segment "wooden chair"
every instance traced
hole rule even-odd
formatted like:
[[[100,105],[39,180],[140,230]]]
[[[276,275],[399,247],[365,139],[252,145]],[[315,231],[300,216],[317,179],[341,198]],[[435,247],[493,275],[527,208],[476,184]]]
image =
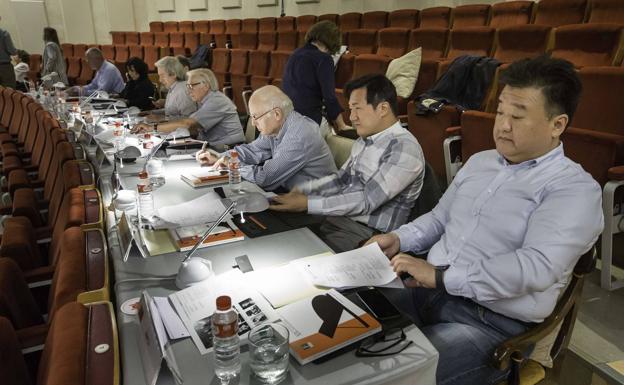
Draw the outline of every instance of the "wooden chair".
[[[536,384],[544,378],[545,370],[538,362],[525,358],[523,353],[527,351],[537,343],[556,330],[561,325],[556,338],[550,350],[550,355],[557,368],[562,363],[562,359],[569,342],[576,318],[585,276],[595,269],[597,252],[594,245],[592,248],[580,258],[574,268],[570,283],[563,294],[559,299],[552,314],[541,323],[524,333],[509,339],[500,344],[493,354],[492,363],[497,369],[503,370],[511,367],[507,381],[498,385],[529,385]]]

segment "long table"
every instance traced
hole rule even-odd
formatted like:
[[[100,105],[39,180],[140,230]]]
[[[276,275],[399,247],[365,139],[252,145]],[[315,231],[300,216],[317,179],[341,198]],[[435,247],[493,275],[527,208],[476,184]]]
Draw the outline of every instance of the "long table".
[[[352,351],[320,364],[299,365],[291,357],[289,374],[283,384],[417,384],[430,385],[435,384],[435,373],[439,354],[419,329],[414,326],[406,330],[407,338],[415,342],[402,353],[387,357],[356,358]],[[172,278],[176,273],[183,257],[180,252],[145,258],[140,257],[139,252],[133,252],[127,261],[123,262],[117,235],[114,212],[107,210],[107,229],[110,257],[113,263],[114,275],[116,283],[114,292],[121,350],[121,358],[124,384],[141,385],[145,384],[138,344],[138,320],[136,316],[127,315],[119,310],[122,303],[130,298],[139,297],[142,291],[146,290],[153,296],[167,296],[177,290]],[[235,266],[234,257],[246,254],[255,269],[266,267],[303,257],[331,251],[316,235],[306,228],[281,233],[200,249],[196,255],[210,260],[217,275]],[[190,338],[174,341],[172,348],[185,384],[220,384],[214,373],[212,353],[201,356]],[[154,192],[155,206],[160,207],[179,203],[195,198],[209,191],[205,189],[194,189],[181,181],[179,176],[184,169],[194,165],[194,161],[165,161],[166,175],[166,184]],[[137,172],[144,166],[140,158],[135,164],[126,164],[119,171],[124,188],[136,188]],[[110,179],[112,167],[104,165],[99,171],[99,183],[105,205],[109,205],[112,195]],[[247,348],[243,347],[241,356],[242,368],[239,384],[253,384],[258,382],[250,373]],[[159,379],[159,383],[173,384],[174,380],[167,375]],[[90,157],[94,157],[95,150],[90,148]]]

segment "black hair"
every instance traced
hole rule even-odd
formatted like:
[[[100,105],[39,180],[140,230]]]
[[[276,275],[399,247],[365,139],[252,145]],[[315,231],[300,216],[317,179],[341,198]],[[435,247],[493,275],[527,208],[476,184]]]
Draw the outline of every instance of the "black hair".
[[[548,55],[542,55],[535,58],[516,61],[501,73],[500,82],[511,87],[520,88],[535,87],[541,89],[546,101],[545,109],[550,118],[563,113],[568,115],[568,124],[572,121],[582,90],[582,84],[573,64],[566,60],[553,58]]]
[[[183,55],[177,55],[176,57],[178,61],[183,65],[181,66],[188,68],[190,71],[191,67],[191,64],[190,59]]]
[[[398,116],[397,96],[395,87],[389,79],[383,75],[379,74],[369,74],[349,81],[344,87],[346,99],[348,100],[352,92],[357,89],[366,88],[367,93],[366,98],[367,104],[371,104],[375,108],[382,102],[388,102],[392,111],[395,116]]]
[[[148,67],[146,63],[144,61],[137,57],[131,57],[126,63],[126,69],[129,69],[131,66],[139,75],[139,80],[141,80],[147,78],[148,71]]]
[[[43,38],[44,42],[53,42],[60,46],[60,42],[59,41],[57,32],[54,28],[48,27],[44,27],[43,34]]]
[[[320,42],[328,49],[329,53],[333,55],[340,49],[342,36],[340,31],[336,24],[330,21],[324,20],[312,25],[305,36],[305,41],[307,44],[315,42]]]
[[[28,64],[30,63],[30,54],[24,50],[18,49],[16,53],[17,55],[20,59],[20,61],[25,63]]]

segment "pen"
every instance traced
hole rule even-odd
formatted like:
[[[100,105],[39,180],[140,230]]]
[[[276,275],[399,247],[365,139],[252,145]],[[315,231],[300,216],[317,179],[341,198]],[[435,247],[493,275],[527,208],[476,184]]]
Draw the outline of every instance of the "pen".
[[[208,142],[203,142],[200,152],[200,153],[205,151],[207,146]]]

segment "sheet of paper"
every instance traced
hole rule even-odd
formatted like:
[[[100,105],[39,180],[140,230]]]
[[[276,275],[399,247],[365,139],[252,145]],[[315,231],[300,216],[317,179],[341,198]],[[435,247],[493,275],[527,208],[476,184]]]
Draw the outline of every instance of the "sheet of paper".
[[[169,156],[168,159],[169,161],[188,160],[195,160],[195,154],[193,153],[191,154],[174,154]]]
[[[168,297],[152,297],[155,303],[168,335],[170,339],[179,339],[191,336],[170,303]]]
[[[259,324],[276,321],[279,317],[268,302],[256,291],[249,284],[238,269],[235,269],[168,296],[201,354],[205,354],[212,351],[213,346],[211,326],[211,317],[216,307],[216,298],[221,295],[229,295],[232,300],[232,305],[239,315],[239,329],[238,333],[242,343],[246,342],[249,330]]]
[[[332,255],[329,253],[325,253],[320,255],[303,258],[286,264],[253,271],[245,274],[245,277],[251,285],[257,289],[274,308],[279,308],[307,297],[325,293],[328,289],[320,288],[315,286],[308,281],[305,274],[299,269],[298,264],[304,264],[306,260]]]
[[[366,286],[378,286],[387,284],[396,279],[397,275],[392,269],[388,259],[376,243],[358,249],[322,258],[311,259],[301,266],[301,271],[305,273],[308,278],[314,285],[326,287],[339,288]]]
[[[226,208],[223,204],[218,194],[211,190],[210,192],[193,200],[176,205],[159,208],[157,212],[158,217],[167,222],[181,226],[189,226],[203,223],[207,223],[216,221]]]

